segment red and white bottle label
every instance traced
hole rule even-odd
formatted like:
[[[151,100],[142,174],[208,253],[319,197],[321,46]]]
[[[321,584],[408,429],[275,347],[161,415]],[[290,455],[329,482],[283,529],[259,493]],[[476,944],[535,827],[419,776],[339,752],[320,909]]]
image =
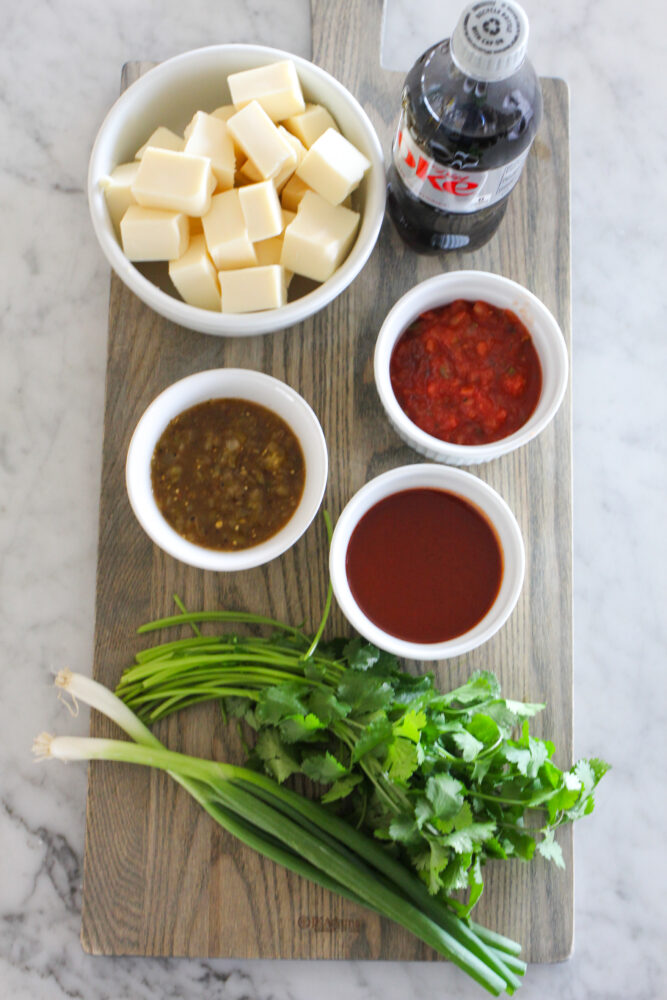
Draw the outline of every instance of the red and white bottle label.
[[[404,184],[415,197],[439,210],[463,214],[475,212],[490,206],[504,198],[512,189],[518,180],[529,149],[524,150],[519,156],[500,167],[487,171],[460,170],[445,166],[428,156],[416,143],[407,125],[406,114],[403,109],[399,122],[392,149],[394,165]]]

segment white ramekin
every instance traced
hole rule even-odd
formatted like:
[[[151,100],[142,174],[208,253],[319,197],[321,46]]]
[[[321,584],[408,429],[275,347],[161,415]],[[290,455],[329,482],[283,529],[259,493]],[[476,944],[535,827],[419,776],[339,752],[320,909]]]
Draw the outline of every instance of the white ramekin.
[[[321,503],[328,475],[328,457],[325,439],[318,419],[306,401],[286,384],[262,372],[243,369],[211,369],[188,376],[165,389],[149,406],[139,421],[131,439],[126,462],[126,485],[131,506],[142,527],[157,545],[177,560],[199,568],[221,572],[237,571],[261,565],[281,555],[297,541],[310,525]],[[170,421],[180,413],[199,403],[215,398],[242,398],[264,406],[280,416],[290,427],[300,441],[305,461],[305,485],[299,505],[286,525],[268,540],[250,548],[233,552],[209,549],[190,542],[177,533],[162,516],[154,497],[151,482],[151,460],[157,442]]]
[[[569,362],[564,338],[554,316],[535,295],[514,281],[496,274],[479,271],[459,271],[439,275],[420,283],[400,298],[387,315],[377,339],[374,358],[374,369],[377,391],[390,423],[402,439],[419,453],[432,460],[458,466],[479,464],[504,455],[526,444],[538,435],[554,417],[564,397],[568,380]],[[481,300],[499,308],[512,310],[529,330],[542,367],[542,389],[535,411],[524,425],[508,437],[487,444],[473,445],[459,445],[440,440],[419,428],[401,408],[393,392],[390,377],[390,362],[395,345],[406,329],[425,311],[445,305],[458,299]]]
[[[506,621],[516,605],[523,583],[525,568],[525,552],[520,529],[509,507],[497,492],[477,477],[465,471],[442,465],[416,464],[397,468],[381,475],[367,483],[348,502],[336,524],[330,551],[330,573],[335,597],[345,617],[360,634],[380,648],[402,657],[418,660],[437,660],[455,657],[478,647],[492,637]],[[494,528],[502,551],[503,573],[498,595],[488,611],[478,624],[458,637],[438,643],[417,643],[398,638],[380,628],[365,615],[352,594],[346,571],[346,554],[352,533],[365,513],[386,496],[416,488],[440,489],[462,497],[483,513]]]

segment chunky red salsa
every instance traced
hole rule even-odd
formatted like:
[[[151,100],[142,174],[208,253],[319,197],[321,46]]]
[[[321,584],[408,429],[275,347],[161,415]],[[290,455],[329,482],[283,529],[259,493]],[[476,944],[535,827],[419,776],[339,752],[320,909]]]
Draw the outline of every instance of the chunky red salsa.
[[[399,492],[382,499],[365,513],[351,535],[346,554],[346,574],[351,591],[359,607],[372,622],[392,636],[412,642],[435,643],[461,636],[481,621],[497,597],[503,574],[502,550],[493,527],[478,509],[462,497],[440,489],[416,488]]]
[[[512,311],[498,308],[482,301],[457,300],[445,306],[425,312],[406,330],[395,346],[390,363],[390,378],[396,399],[408,417],[425,432],[444,441],[464,445],[486,444],[507,437],[526,423],[536,407],[542,389],[542,372],[539,359],[528,330]]]

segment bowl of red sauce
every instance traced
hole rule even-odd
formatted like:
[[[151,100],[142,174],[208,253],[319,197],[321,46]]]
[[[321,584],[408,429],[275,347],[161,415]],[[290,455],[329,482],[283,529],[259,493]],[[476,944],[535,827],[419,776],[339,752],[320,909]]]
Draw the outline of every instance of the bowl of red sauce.
[[[474,465],[502,456],[531,441],[552,421],[562,401],[567,387],[569,364],[564,338],[554,316],[535,295],[517,283],[500,275],[478,271],[461,271],[436,276],[414,287],[397,302],[385,319],[377,340],[374,359],[376,387],[390,423],[407,444],[430,459],[454,465]]]
[[[288,550],[308,528],[320,506],[328,475],[327,445],[319,421],[308,403],[292,387],[260,371],[225,368],[197,372],[171,385],[156,397],[141,417],[132,436],[126,460],[126,483],[130,504],[140,524],[155,543],[175,559],[196,567],[221,572],[244,570],[264,564]]]
[[[461,655],[483,644],[501,628],[514,609],[522,587],[525,568],[525,552],[520,529],[508,505],[496,491],[471,473],[444,465],[418,464],[396,468],[370,481],[355,494],[344,509],[336,525],[330,551],[330,575],[337,602],[351,625],[370,642],[396,655],[419,660],[439,660]]]

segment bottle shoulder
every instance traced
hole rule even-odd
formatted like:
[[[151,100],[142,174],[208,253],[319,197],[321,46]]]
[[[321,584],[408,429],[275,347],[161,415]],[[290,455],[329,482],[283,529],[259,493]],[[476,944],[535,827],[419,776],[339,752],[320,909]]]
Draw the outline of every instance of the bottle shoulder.
[[[416,62],[406,78],[403,94],[403,105],[410,128],[416,140],[436,159],[446,162],[458,153],[476,150],[478,156],[490,160],[484,167],[519,156],[531,143],[541,120],[542,102],[539,80],[530,62],[525,59],[518,71],[504,80],[490,83],[469,79],[458,69],[450,54],[449,41],[445,40],[425,52]]]

